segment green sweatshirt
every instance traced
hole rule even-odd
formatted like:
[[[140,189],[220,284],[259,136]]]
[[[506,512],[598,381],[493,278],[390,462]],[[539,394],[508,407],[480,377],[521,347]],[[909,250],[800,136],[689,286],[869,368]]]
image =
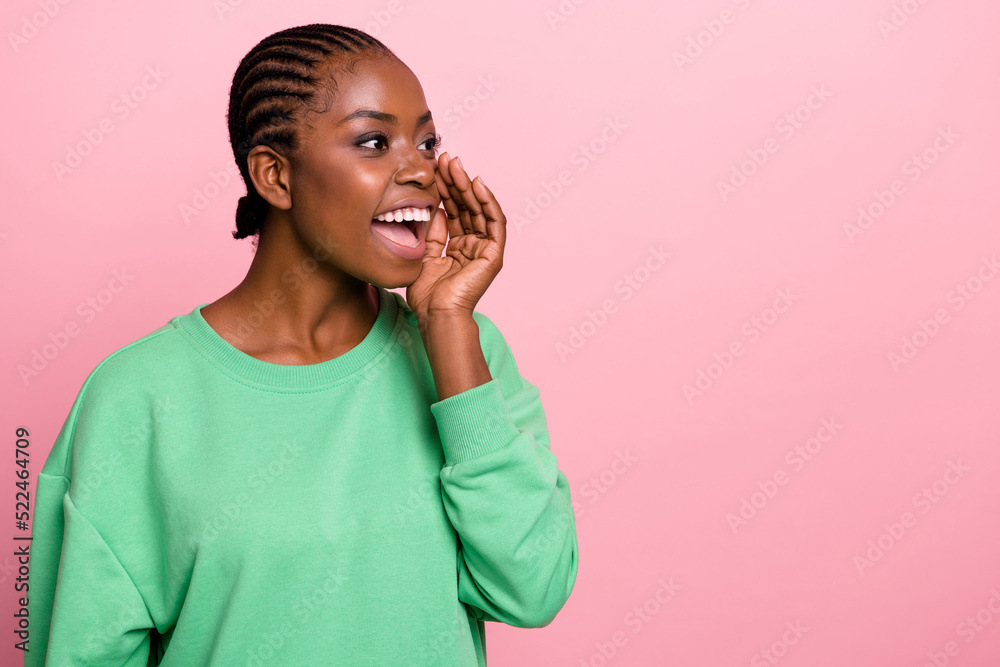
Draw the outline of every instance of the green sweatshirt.
[[[221,338],[200,315],[204,304],[106,357],[87,377],[38,478],[34,507],[28,598],[30,630],[25,666],[317,666],[486,665],[485,620],[526,628],[547,626],[568,599],[577,575],[578,549],[568,481],[552,452],[538,389],[521,376],[503,336],[483,313],[473,314],[493,380],[438,402],[431,370],[413,313],[400,295],[380,288],[380,309],[373,328],[359,345],[337,358],[313,365],[277,365],[248,356]]]

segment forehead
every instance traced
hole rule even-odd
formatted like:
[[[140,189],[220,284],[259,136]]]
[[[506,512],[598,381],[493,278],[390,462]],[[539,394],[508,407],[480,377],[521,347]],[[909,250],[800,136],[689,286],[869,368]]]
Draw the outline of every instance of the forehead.
[[[361,108],[371,109],[395,115],[403,125],[410,125],[428,109],[421,85],[411,70],[403,63],[393,58],[366,58],[362,60],[342,60],[331,64],[321,73],[320,78],[326,88],[327,103],[323,111],[311,115],[310,123],[330,129],[336,129],[339,122],[347,115]],[[362,120],[349,120],[338,127],[349,128],[352,124],[365,122]]]

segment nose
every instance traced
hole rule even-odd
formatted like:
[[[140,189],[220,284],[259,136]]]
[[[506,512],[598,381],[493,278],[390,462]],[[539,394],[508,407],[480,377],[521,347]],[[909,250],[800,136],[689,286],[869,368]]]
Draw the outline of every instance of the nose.
[[[428,159],[424,153],[411,146],[401,156],[401,162],[395,174],[395,181],[399,184],[417,183],[422,188],[428,188],[435,182],[437,159]]]

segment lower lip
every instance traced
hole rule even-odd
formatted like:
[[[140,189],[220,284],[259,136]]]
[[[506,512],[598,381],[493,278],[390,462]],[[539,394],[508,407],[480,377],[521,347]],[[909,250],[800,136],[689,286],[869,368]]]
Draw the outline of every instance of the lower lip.
[[[416,229],[417,233],[418,243],[415,247],[411,247],[399,244],[373,230],[372,233],[385,247],[395,254],[402,258],[410,260],[419,259],[423,257],[426,252],[424,234],[423,221],[417,221]]]

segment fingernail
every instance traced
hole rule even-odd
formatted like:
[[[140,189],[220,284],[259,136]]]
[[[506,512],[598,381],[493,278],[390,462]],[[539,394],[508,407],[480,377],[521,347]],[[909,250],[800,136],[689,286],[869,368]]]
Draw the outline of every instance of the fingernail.
[[[486,186],[484,179],[480,176],[477,176],[478,179],[482,185]]]
[[[460,158],[459,157],[455,157],[457,158],[454,158],[459,167],[464,170],[464,166],[462,163]]]

